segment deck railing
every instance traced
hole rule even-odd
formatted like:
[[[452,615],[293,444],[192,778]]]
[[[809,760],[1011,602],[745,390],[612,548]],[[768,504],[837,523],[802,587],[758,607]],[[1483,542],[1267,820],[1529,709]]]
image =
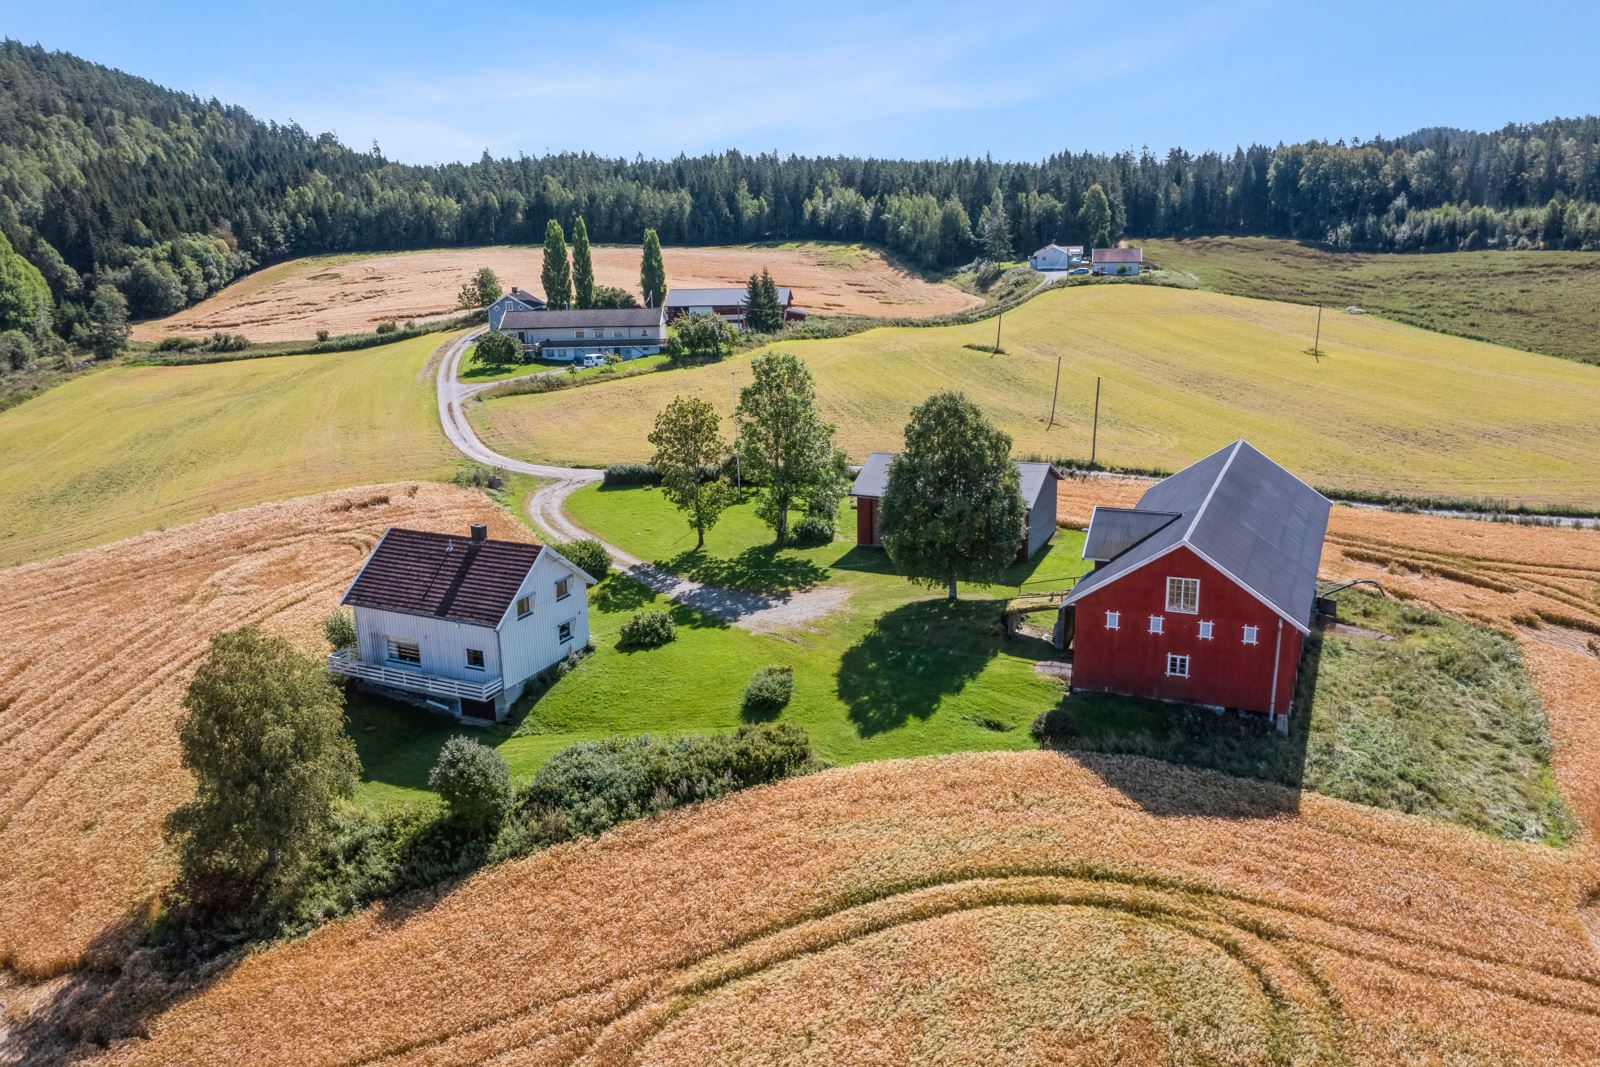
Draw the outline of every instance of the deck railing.
[[[480,683],[435,676],[418,670],[397,669],[359,660],[352,649],[341,649],[328,656],[327,665],[330,671],[376,684],[393,688],[432,695],[483,701],[491,700],[503,689],[503,681],[499,676]]]

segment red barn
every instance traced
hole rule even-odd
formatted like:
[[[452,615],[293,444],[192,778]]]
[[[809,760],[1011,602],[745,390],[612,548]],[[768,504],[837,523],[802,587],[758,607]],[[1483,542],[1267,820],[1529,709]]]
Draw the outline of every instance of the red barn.
[[[1303,642],[1314,616],[1317,572],[1331,505],[1327,499],[1241,439],[1149,488],[1134,509],[1095,508],[1083,554],[1096,568],[1077,582],[1062,607],[1072,613],[1073,689],[1262,712],[1286,731]]]

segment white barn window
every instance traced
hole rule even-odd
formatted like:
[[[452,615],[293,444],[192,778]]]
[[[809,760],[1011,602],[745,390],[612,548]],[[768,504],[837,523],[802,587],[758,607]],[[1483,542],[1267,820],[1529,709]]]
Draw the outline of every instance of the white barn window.
[[[1243,643],[1247,645],[1254,645],[1258,644],[1259,634],[1259,627],[1246,624],[1243,628]]]
[[[1107,611],[1105,614],[1105,628],[1109,630],[1116,630],[1120,629],[1120,612],[1116,611]]]
[[[1167,676],[1187,678],[1190,673],[1190,657],[1186,655],[1169,654],[1167,658],[1167,667],[1166,672]]]
[[[1200,639],[1207,640],[1213,639],[1214,625],[1212,621],[1201,621],[1198,625],[1198,635]]]
[[[1167,581],[1166,610],[1183,613],[1193,614],[1198,612],[1199,579],[1169,577]]]
[[[1151,615],[1149,618],[1149,634],[1162,634],[1164,631],[1164,617],[1159,615]]]

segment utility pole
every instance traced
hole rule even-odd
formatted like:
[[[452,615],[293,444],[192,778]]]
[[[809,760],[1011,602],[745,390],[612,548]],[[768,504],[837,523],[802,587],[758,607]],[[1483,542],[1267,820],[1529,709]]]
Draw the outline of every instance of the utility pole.
[[[730,393],[732,404],[732,419],[734,427],[734,438],[733,457],[735,461],[736,489],[736,501],[742,502],[742,474],[738,449],[737,396],[736,371],[730,371]]]
[[[1320,362],[1320,323],[1322,315],[1322,309],[1319,303],[1317,310],[1316,330],[1314,338],[1314,343],[1312,352],[1315,362]]]
[[[1096,383],[1090,463],[1091,468],[1095,466],[1097,450],[1098,416],[1100,401],[1101,378],[1097,376]]]
[[[1057,400],[1059,389],[1059,381],[1061,365],[1061,356],[1058,356],[1055,378],[1055,384],[1052,397],[1052,406],[1049,421],[1047,425],[1047,431],[1053,427],[1053,421],[1057,406]]]
[[[998,354],[1000,349],[1001,329],[1001,325],[1003,318],[1003,311],[997,314],[996,337],[992,354]]]

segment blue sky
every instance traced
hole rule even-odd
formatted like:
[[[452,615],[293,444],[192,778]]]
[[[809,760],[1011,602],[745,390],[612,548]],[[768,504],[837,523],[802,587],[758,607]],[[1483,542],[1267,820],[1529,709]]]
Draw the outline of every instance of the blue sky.
[[[579,149],[610,155],[660,157],[725,149],[920,157],[979,155],[1034,160],[1058,151],[1109,151],[1138,146],[1230,149],[1240,143],[1371,137],[1436,125],[1478,128],[1600,111],[1592,43],[1600,37],[1600,5],[1561,2],[1529,5],[1281,2],[949,4],[798,3],[472,3],[211,2],[21,3],[0,18],[0,34],[77,54],[178,88],[242,105],[258,116],[337,134],[360,149],[376,140],[390,157],[418,163]]]

